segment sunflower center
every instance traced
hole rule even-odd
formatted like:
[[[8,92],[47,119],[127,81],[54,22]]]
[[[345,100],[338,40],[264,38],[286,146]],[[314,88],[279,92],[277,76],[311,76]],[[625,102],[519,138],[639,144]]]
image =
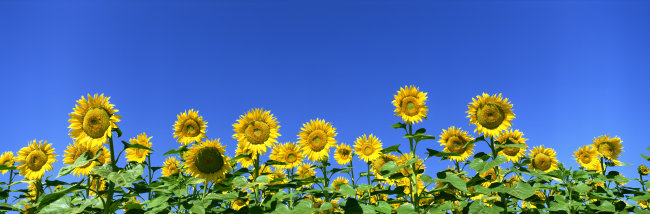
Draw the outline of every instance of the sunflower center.
[[[504,153],[508,156],[515,156],[519,153],[520,149],[521,148],[513,147],[505,147],[503,150]],[[514,142],[515,142],[514,139],[509,139],[512,140]]]
[[[533,164],[535,168],[544,171],[546,171],[551,168],[551,158],[548,156],[544,154],[539,154],[534,157]]]
[[[269,126],[265,122],[257,121],[253,121],[246,127],[245,132],[245,136],[250,143],[253,144],[259,145],[260,144],[264,144],[268,139],[270,135],[270,130]]]
[[[90,137],[95,139],[103,137],[110,125],[110,116],[104,108],[96,107],[91,109],[84,115],[82,127],[84,132]]]
[[[499,106],[495,104],[486,104],[484,105],[478,109],[477,114],[477,119],[478,123],[485,127],[489,129],[495,129],[500,126],[505,119],[505,115],[503,109]]]
[[[414,97],[407,97],[402,100],[402,109],[406,110],[404,112],[404,113],[409,116],[414,116],[418,114],[419,112],[419,106],[417,101],[419,101]]]
[[[286,161],[290,163],[292,163],[296,161],[297,159],[297,155],[295,153],[291,153],[287,155]]]
[[[346,149],[343,150],[342,149],[340,153],[342,157],[346,158],[350,155],[351,151]]]
[[[583,155],[581,158],[581,162],[586,164],[591,163],[592,159],[591,156],[587,155]]]
[[[308,138],[310,142],[310,146],[312,151],[318,152],[324,149],[327,143],[327,137],[324,131],[320,130],[316,130],[310,133]]]
[[[374,148],[370,145],[366,145],[363,150],[363,154],[367,156],[373,155],[371,154],[374,152]]]
[[[453,136],[449,138],[448,142],[447,147],[449,151],[458,154],[462,154],[465,152],[466,148],[464,147],[466,143],[465,140],[457,136]]]
[[[224,164],[224,160],[222,155],[218,149],[213,147],[205,147],[198,150],[194,158],[195,164],[197,168],[200,172],[209,174],[214,173],[218,171],[223,168]]]
[[[185,136],[194,137],[200,134],[200,127],[197,121],[192,119],[189,119],[185,121],[183,125],[184,129],[183,131],[185,134]]]
[[[614,150],[610,142],[604,142],[600,144],[599,145],[598,149],[601,154],[606,157],[610,157],[614,152]]]
[[[35,151],[30,152],[26,159],[26,164],[32,172],[33,171],[39,171],[45,165],[47,161],[47,157],[45,153],[43,151],[39,150],[35,150]]]

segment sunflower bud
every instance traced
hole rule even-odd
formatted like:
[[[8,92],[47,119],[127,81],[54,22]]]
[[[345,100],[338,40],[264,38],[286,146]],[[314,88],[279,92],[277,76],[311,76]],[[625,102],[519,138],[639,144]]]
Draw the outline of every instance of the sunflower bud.
[[[640,165],[638,168],[638,173],[641,175],[648,175],[650,173],[650,169],[648,169],[648,167],[644,165]]]

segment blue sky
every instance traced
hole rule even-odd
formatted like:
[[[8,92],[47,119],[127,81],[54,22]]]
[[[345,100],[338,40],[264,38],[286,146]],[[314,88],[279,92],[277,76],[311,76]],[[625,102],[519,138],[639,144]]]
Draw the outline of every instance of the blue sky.
[[[650,77],[650,3],[641,1],[408,1],[173,1],[54,1],[30,2],[9,0],[0,2],[0,101],[0,132],[3,151],[17,151],[31,140],[46,140],[54,144],[59,161],[48,175],[55,175],[61,166],[64,150],[72,141],[68,134],[68,119],[76,100],[85,94],[104,93],[119,110],[124,141],[144,131],[151,136],[156,152],[152,157],[153,162],[162,163],[164,152],[178,146],[173,137],[172,127],[178,113],[196,108],[208,123],[208,137],[221,139],[227,146],[227,154],[234,155],[236,142],[232,137],[232,125],[240,115],[253,108],[264,108],[272,111],[281,123],[279,142],[296,141],[299,128],[310,119],[323,118],[337,127],[337,141],[351,144],[361,134],[377,134],[386,147],[402,143],[402,151],[409,148],[401,132],[389,127],[400,120],[393,113],[392,99],[397,90],[405,85],[415,85],[429,94],[429,119],[417,125],[438,136],[441,130],[453,125],[473,132],[465,113],[472,97],[484,93],[501,93],[512,101],[516,117],[513,128],[523,131],[529,146],[545,145],[556,150],[560,161],[566,165],[577,166],[572,156],[578,147],[592,143],[594,137],[605,134],[622,137],[624,149],[621,161],[635,165],[615,168],[629,177],[636,177],[636,166],[647,163],[638,155],[649,145],[647,138]],[[429,174],[445,169],[449,162],[425,162]],[[442,149],[437,142],[431,141],[420,146],[422,156],[425,148]],[[356,159],[355,166],[362,166],[362,162]],[[483,144],[477,150],[488,151]]]

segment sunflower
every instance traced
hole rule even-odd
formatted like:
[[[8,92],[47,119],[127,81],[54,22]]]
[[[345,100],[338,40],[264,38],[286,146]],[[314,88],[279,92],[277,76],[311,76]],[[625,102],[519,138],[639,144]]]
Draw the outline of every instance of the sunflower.
[[[180,172],[180,171],[179,167],[180,163],[175,157],[168,157],[164,162],[163,164],[162,173],[163,176],[170,176]]]
[[[531,159],[530,168],[543,171],[548,172],[552,171],[558,168],[557,165],[558,162],[556,156],[556,152],[550,148],[545,148],[543,145],[538,147],[534,147],[530,153]]]
[[[231,170],[230,162],[227,156],[224,155],[226,146],[222,146],[218,139],[215,140],[206,140],[191,147],[185,156],[185,163],[184,167],[191,176],[204,179],[208,181],[214,181],[218,178],[223,178],[226,172]]]
[[[251,151],[244,142],[240,141],[238,142],[238,146],[236,150],[236,155],[251,155],[251,157],[246,157],[238,159],[238,161],[241,165],[242,167],[247,168],[248,168],[254,165],[255,156],[252,156],[252,152]]]
[[[299,138],[299,143],[303,150],[303,154],[307,157],[312,161],[316,161],[322,159],[320,158],[329,157],[328,153],[330,148],[336,146],[336,142],[337,142],[334,138],[337,134],[332,126],[329,122],[325,122],[325,120],[316,119],[304,124],[298,136]]]
[[[207,138],[205,134],[206,132],[207,122],[204,121],[202,116],[198,116],[198,111],[191,109],[188,111],[183,112],[177,115],[177,120],[173,126],[174,128],[174,137],[177,138],[177,142],[181,143],[182,145],[186,145],[190,144],[194,142],[200,142],[204,139]]]
[[[392,104],[396,107],[394,111],[396,115],[401,117],[403,121],[410,124],[417,123],[427,118],[428,107],[426,106],[427,94],[426,92],[421,92],[417,87],[413,86],[406,86],[401,88],[394,97]]]
[[[408,153],[404,153],[403,155],[398,158],[397,164],[398,166],[402,166],[406,164],[408,161],[412,159],[412,155]],[[422,159],[420,159],[416,154],[414,158],[418,160],[415,163],[415,171],[425,170],[425,166]],[[402,179],[407,179],[408,181],[408,177],[410,177],[412,173],[412,170],[407,168],[403,168],[399,170],[399,172],[406,177]],[[418,176],[422,175],[418,172]]]
[[[231,202],[232,203],[232,207],[233,209],[238,211],[239,210],[244,207],[248,206],[249,204],[249,200],[244,201],[244,200],[239,199]]]
[[[405,193],[403,194],[410,195],[411,193],[411,181],[407,178],[402,178],[397,182],[396,186],[401,186],[405,187],[403,191]],[[418,174],[417,177],[417,195],[420,195],[425,189],[425,185],[423,181],[421,179],[421,174]]]
[[[650,169],[645,165],[640,165],[637,169],[638,173],[641,175],[648,175],[650,173]]]
[[[103,145],[93,145],[85,143],[80,143],[76,141],[69,145],[65,151],[63,162],[64,164],[69,165],[73,164],[83,153],[88,152],[89,159],[93,159],[99,152],[99,156],[97,157],[97,161],[91,161],[86,164],[82,166],[79,166],[73,169],[73,174],[80,177],[89,175],[92,171],[93,167],[102,165],[106,163],[110,162],[110,151],[106,149]]]
[[[273,181],[275,175],[273,171],[270,166],[266,165],[259,169],[259,175],[261,176],[263,175],[267,177],[269,181]],[[258,178],[256,177],[255,177],[254,173],[250,173],[249,178],[249,179],[254,181]]]
[[[438,141],[441,145],[446,147],[442,150],[445,152],[449,152],[458,154],[458,156],[449,156],[448,159],[453,160],[460,161],[460,162],[464,161],[473,154],[473,150],[474,144],[464,146],[469,142],[473,140],[468,133],[459,128],[455,128],[453,125],[446,130],[443,130]]]
[[[270,156],[271,159],[277,161],[282,162],[287,164],[285,165],[278,165],[277,167],[285,169],[292,169],[302,164],[304,157],[300,151],[300,148],[295,143],[288,142],[284,144],[277,144],[273,150]]]
[[[590,170],[601,171],[601,164],[599,159],[598,156],[599,155],[597,150],[591,146],[583,146],[578,149],[578,150],[574,152],[574,156],[579,164],[587,170]]]
[[[523,133],[518,130],[506,130],[497,137],[499,138],[496,140],[502,144],[506,144],[508,139],[516,144],[524,145],[524,148],[510,147],[504,147],[498,154],[504,156],[508,159],[507,160],[513,163],[518,162],[521,158],[525,156],[525,152],[527,149],[527,144],[524,142],[528,139],[522,137]]]
[[[73,110],[69,115],[71,118],[67,121],[71,123],[68,128],[71,129],[69,134],[72,138],[81,143],[88,143],[94,145],[99,145],[107,142],[107,138],[112,137],[112,129],[118,128],[116,123],[120,121],[121,116],[114,114],[119,111],[113,107],[115,106],[109,102],[110,97],[106,97],[102,94],[100,95],[96,94],[92,96],[88,93],[87,99],[83,95],[80,100],[77,100],[77,104]]]
[[[381,154],[377,159],[372,162],[372,169],[374,173],[373,175],[378,179],[385,179],[384,183],[385,182],[391,185],[395,183],[396,182],[392,179],[388,179],[383,177],[381,171],[381,167],[382,169],[383,165],[391,161],[393,161],[397,163],[399,159],[397,156],[390,154]]]
[[[91,190],[90,193],[90,195],[97,195],[97,193],[99,193],[103,191],[106,191],[106,181],[102,178],[98,176],[91,176],[90,181],[90,185],[89,189]],[[101,193],[101,196],[99,197],[105,197],[108,195],[105,193]]]
[[[280,167],[274,167],[272,175],[273,180],[269,179],[272,181],[271,184],[282,184],[287,182],[287,176],[285,171]]]
[[[335,151],[334,157],[337,162],[338,163],[343,166],[351,162],[352,160],[353,149],[348,145],[343,143],[339,145],[338,145]]]
[[[140,163],[142,163],[146,160],[147,156],[151,154],[151,151],[146,149],[132,148],[127,148],[126,151],[126,155],[127,161],[132,161]],[[152,148],[152,144],[150,141],[152,137],[147,137],[147,133],[143,133],[134,138],[129,139],[130,143],[132,144],[136,144],[144,146],[148,148]]]
[[[51,144],[47,143],[47,141],[39,141],[33,140],[27,147],[23,147],[18,153],[16,158],[16,162],[21,163],[16,167],[24,177],[30,180],[39,179],[43,176],[45,172],[53,169],[52,164],[57,161],[54,157],[58,156],[54,154],[54,149]]]
[[[515,115],[512,111],[512,104],[509,103],[507,98],[502,98],[501,94],[491,96],[483,92],[482,96],[477,96],[476,98],[472,98],[473,102],[468,107],[468,118],[470,118],[470,124],[475,124],[476,126],[475,132],[483,133],[486,137],[489,136],[493,137],[507,129],[512,125],[511,120],[515,118]]]
[[[0,165],[4,165],[8,167],[12,167],[14,164],[14,153],[10,151],[8,152],[4,152],[0,157]],[[1,171],[3,175],[9,170],[0,170],[0,173]]]
[[[25,198],[29,199],[30,200],[36,200],[38,196],[43,194],[42,188],[38,188],[38,185],[40,185],[40,180],[33,180],[29,181],[24,181],[29,184],[28,186],[28,190],[29,191],[25,192]]]
[[[621,154],[622,150],[621,139],[618,137],[610,138],[609,135],[604,135],[602,136],[597,137],[593,139],[594,144],[593,147],[596,148],[601,156],[608,159],[613,161],[618,160],[618,156]]]
[[[484,172],[485,173],[480,173],[479,176],[487,180],[488,181],[483,182],[481,185],[487,188],[488,187],[492,184],[498,182],[502,180],[503,176],[501,175],[497,176],[497,171],[501,169],[498,166],[496,167]]]
[[[316,176],[314,175],[317,173],[311,168],[314,166],[308,163],[306,163],[299,166],[297,171],[296,173],[300,179],[305,179]]]
[[[253,109],[241,116],[233,126],[235,133],[232,137],[245,144],[246,144],[253,154],[253,155],[265,153],[269,147],[273,147],[277,140],[278,136],[282,136],[278,132],[280,127],[276,119],[270,111],[265,111],[262,109]]]
[[[124,213],[127,213],[128,211],[133,209],[138,210],[142,210],[143,206],[142,207],[142,202],[138,200],[134,197],[130,197],[132,198],[128,201],[124,202]]]
[[[340,185],[345,184],[349,184],[349,180],[343,177],[338,176],[335,180],[333,180],[330,186],[333,187],[335,187],[335,190],[338,191],[340,190]]]
[[[356,139],[355,144],[355,153],[359,154],[360,159],[364,161],[369,162],[378,158],[380,154],[382,149],[382,145],[381,141],[377,137],[372,134],[368,136],[364,134]]]

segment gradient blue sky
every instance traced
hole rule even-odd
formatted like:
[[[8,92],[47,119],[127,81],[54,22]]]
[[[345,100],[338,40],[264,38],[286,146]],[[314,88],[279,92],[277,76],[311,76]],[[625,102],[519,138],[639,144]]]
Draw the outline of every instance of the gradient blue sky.
[[[158,164],[164,160],[163,153],[178,146],[173,137],[172,127],[178,113],[194,107],[208,122],[208,137],[221,139],[228,146],[227,153],[232,156],[236,147],[231,126],[238,117],[252,108],[264,108],[272,111],[281,123],[279,142],[296,141],[299,128],[310,119],[323,118],[338,128],[337,141],[350,144],[363,133],[378,135],[386,147],[407,142],[400,132],[389,127],[401,119],[393,115],[392,97],[401,86],[413,84],[428,92],[429,119],[417,125],[437,136],[441,130],[453,125],[473,132],[465,113],[472,97],[484,93],[501,93],[512,101],[516,116],[513,127],[524,132],[530,146],[544,145],[556,149],[560,162],[577,167],[572,155],[579,146],[592,143],[594,137],[605,134],[622,137],[624,147],[622,161],[635,165],[615,168],[629,177],[636,177],[636,166],[645,162],[639,155],[648,145],[650,57],[650,3],[645,1],[429,1],[227,1],[31,1],[8,0],[0,2],[0,119],[2,151],[17,151],[31,140],[46,140],[54,144],[59,161],[48,175],[55,175],[61,166],[64,150],[72,141],[68,134],[68,116],[78,99],[84,94],[105,93],[123,116],[119,124],[126,140],[142,132],[151,135],[156,152],[151,159]],[[445,168],[449,163],[431,160],[426,163],[428,175]],[[424,148],[442,149],[436,141],[424,142],[420,154],[424,156]],[[488,151],[482,143],[477,150]]]

